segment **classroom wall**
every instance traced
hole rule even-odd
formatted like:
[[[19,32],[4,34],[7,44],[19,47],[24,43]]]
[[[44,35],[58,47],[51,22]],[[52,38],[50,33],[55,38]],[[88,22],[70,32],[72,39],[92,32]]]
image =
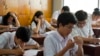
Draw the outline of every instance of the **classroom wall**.
[[[62,8],[63,4],[63,0],[53,0],[53,12]]]
[[[52,13],[52,4],[53,4],[52,0],[0,0],[0,16],[2,16],[6,14],[6,13],[10,11],[16,13],[18,17],[18,21],[19,20],[21,25],[24,26],[25,26],[29,25],[35,12],[38,10],[39,10],[43,11],[44,15],[46,18],[46,20],[50,21],[50,20]]]

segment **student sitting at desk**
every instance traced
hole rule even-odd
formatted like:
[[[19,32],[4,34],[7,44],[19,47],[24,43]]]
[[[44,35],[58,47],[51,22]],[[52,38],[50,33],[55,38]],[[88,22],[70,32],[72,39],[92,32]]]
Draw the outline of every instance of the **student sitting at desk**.
[[[44,41],[44,56],[84,56],[83,51],[82,45],[83,43],[81,38],[76,38],[78,37],[73,38],[70,34],[72,30],[74,25],[76,22],[75,18],[72,13],[66,12],[68,13],[63,13],[59,15],[57,22],[57,30],[55,31],[51,31],[46,37]]]
[[[54,26],[53,28],[44,18],[43,12],[41,11],[37,11],[33,17],[32,21],[31,26],[33,33],[38,33],[42,34],[46,32],[46,28],[48,28],[50,30],[54,30]]]
[[[78,37],[82,37],[83,41],[86,42],[95,43],[100,41],[99,39],[93,38],[94,32],[93,32],[91,24],[89,24],[87,20],[87,16],[88,16],[86,12],[82,10],[80,10],[76,12],[75,15],[77,19],[77,23],[78,22],[74,27],[71,34],[72,34],[73,37],[80,36]]]
[[[8,12],[5,16],[4,14],[2,21],[0,25],[0,30],[1,28],[0,32],[4,32],[9,30],[11,28],[15,27],[19,27],[20,25],[19,21],[18,21],[17,17],[14,13],[10,12]]]
[[[64,12],[70,12],[70,8],[68,6],[64,6],[60,9],[62,10],[55,11],[52,16],[51,23],[52,24],[57,24],[57,20],[59,15]]]
[[[22,55],[24,51],[24,49],[31,49],[34,48],[32,49],[37,48],[39,47],[39,44],[30,38],[31,33],[30,32],[28,28],[23,27],[19,27],[16,32],[5,32],[0,35],[0,55]]]

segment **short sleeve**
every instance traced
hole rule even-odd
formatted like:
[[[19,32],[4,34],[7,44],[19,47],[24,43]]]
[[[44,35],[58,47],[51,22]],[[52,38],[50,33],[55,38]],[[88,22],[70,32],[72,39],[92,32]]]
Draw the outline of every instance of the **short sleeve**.
[[[91,24],[90,26],[89,29],[90,27],[89,32],[90,37],[91,36],[95,35],[94,34]]]
[[[32,22],[31,27],[32,31],[35,27],[36,29],[36,25],[35,22]]]
[[[51,27],[51,24],[45,20],[45,24],[47,28]]]
[[[51,38],[50,39],[51,36],[50,35],[46,37],[44,41],[44,56],[54,56],[56,54],[56,50],[55,49],[54,44]]]
[[[72,29],[71,35],[72,37],[79,36],[78,31],[76,29]]]
[[[10,32],[5,32],[1,34],[0,37],[0,47],[1,49],[5,47],[4,46],[9,42],[7,42],[9,38],[10,34],[9,36]]]
[[[52,16],[53,19],[57,20],[57,19],[59,15],[59,11],[55,11]]]
[[[33,45],[37,44],[37,42],[31,38],[30,39],[26,44],[29,45]]]

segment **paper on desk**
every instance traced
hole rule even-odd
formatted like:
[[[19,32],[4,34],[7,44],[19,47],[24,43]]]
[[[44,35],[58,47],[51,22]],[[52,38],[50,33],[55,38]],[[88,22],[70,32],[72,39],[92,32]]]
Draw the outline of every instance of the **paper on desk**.
[[[26,50],[23,55],[24,56],[36,56],[37,54],[40,50],[36,50],[30,49],[32,50]]]

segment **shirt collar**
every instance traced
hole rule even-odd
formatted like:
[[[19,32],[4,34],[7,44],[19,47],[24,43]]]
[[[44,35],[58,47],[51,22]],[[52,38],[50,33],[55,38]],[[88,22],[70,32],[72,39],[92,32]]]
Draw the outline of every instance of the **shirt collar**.
[[[68,39],[68,36],[65,37],[65,39],[62,37],[58,31],[56,31],[57,37],[59,40],[61,42]]]

